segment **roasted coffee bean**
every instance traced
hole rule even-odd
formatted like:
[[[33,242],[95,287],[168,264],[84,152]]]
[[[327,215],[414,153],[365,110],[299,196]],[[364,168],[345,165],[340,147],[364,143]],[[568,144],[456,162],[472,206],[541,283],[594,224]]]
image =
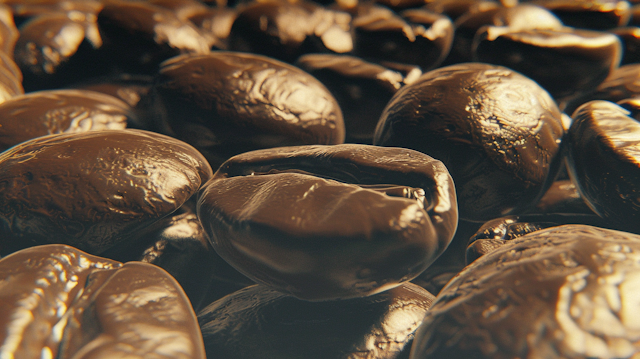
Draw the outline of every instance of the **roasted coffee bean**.
[[[353,41],[350,31],[351,16],[345,12],[332,10],[307,1],[292,2],[275,0],[263,2],[253,2],[241,8],[232,26],[228,42],[229,50],[260,54],[291,63],[303,54],[317,52],[345,53],[353,50]]]
[[[504,66],[519,72],[537,82],[555,98],[571,97],[582,92],[587,92],[601,83],[619,66],[622,52],[622,45],[619,38],[613,34],[594,31],[565,28],[561,30],[537,30],[522,31],[499,27],[487,27],[476,34],[472,50],[476,61]]]
[[[468,266],[444,288],[428,311],[415,337],[411,355],[412,359],[439,358],[487,358],[496,359],[521,357],[570,358],[631,358],[640,351],[636,338],[638,310],[636,289],[640,280],[640,237],[633,234],[580,225],[567,225],[540,230],[521,237],[483,256]]]
[[[354,54],[367,59],[403,63],[417,65],[423,70],[429,70],[439,65],[449,53],[453,39],[454,28],[450,19],[446,16],[424,10],[414,9],[406,10],[397,14],[385,7],[380,6],[362,5],[358,9],[352,23],[355,35]]]
[[[208,356],[230,359],[250,358],[279,359],[316,358],[320,359],[375,358],[406,358],[410,348],[414,333],[434,299],[433,295],[418,286],[407,283],[385,292],[370,297],[320,303],[303,301],[261,285],[248,287],[213,303],[198,314]]]
[[[640,213],[638,209],[640,200],[638,183],[640,174],[638,148],[640,144],[640,125],[637,120],[629,116],[629,112],[612,102],[595,100],[587,103],[578,108],[573,114],[574,122],[569,131],[568,162],[571,175],[578,189],[593,211],[609,221],[618,228],[640,234],[640,226],[637,219]]]
[[[155,74],[160,63],[167,59],[183,53],[200,54],[205,54],[209,52],[215,39],[202,32],[189,21],[180,19],[171,11],[165,8],[144,2],[134,1],[106,0],[103,9],[99,12],[97,22],[103,42],[99,55],[102,71],[147,74]]]
[[[447,167],[455,182],[461,219],[484,221],[497,217],[521,212],[535,204],[536,198],[544,193],[560,164],[559,148],[564,131],[560,112],[549,94],[533,81],[507,68],[478,63],[468,63],[440,68],[426,73],[413,84],[405,86],[394,95],[380,118],[374,139],[375,145],[405,147],[420,151],[443,162]]]
[[[430,1],[425,5],[425,9],[433,12],[442,14],[455,21],[462,16],[471,11],[474,11],[479,8],[491,7],[501,4],[497,1],[491,0],[433,0],[435,1]]]
[[[95,14],[55,12],[40,15],[31,19],[20,26],[20,35],[15,45],[13,55],[24,76],[23,85],[27,91],[31,91],[61,87],[74,81],[78,81],[95,73],[97,69],[89,64],[95,60],[96,51],[103,43],[97,27]]]
[[[235,156],[220,167],[213,179],[204,186],[198,198],[198,215],[217,253],[248,277],[300,298],[317,301],[370,295],[399,285],[414,278],[432,263],[448,246],[457,226],[457,209],[453,184],[445,167],[438,161],[418,152],[406,149],[347,144],[346,145],[285,147],[251,152]]]
[[[630,3],[625,0],[532,0],[531,3],[547,8],[560,18],[566,26],[596,30],[606,30],[621,26],[625,26],[629,21],[630,17]]]
[[[93,254],[99,254],[119,244],[134,240],[146,228],[179,208],[212,174],[212,170],[200,153],[184,142],[159,134],[137,130],[106,130],[44,136],[20,144],[0,154],[0,252],[4,254],[29,246],[51,243],[69,244]]]
[[[125,264],[87,254],[69,246],[59,245],[45,245],[22,250],[0,260],[0,303],[0,356],[4,358],[96,358],[116,357],[139,358],[205,358],[203,343],[194,312],[178,283],[162,269],[145,263],[130,262]]]
[[[336,144],[344,142],[345,130],[341,109],[335,99],[322,83],[297,67],[263,56],[233,52],[213,52],[205,55],[186,55],[174,58],[163,64],[152,91],[153,100],[152,105],[164,125],[163,131],[193,145],[207,157],[214,169],[231,156],[244,152],[257,149],[293,145],[320,144]]]
[[[449,64],[474,61],[474,48],[473,43],[477,33],[487,26],[493,27],[492,33],[512,31],[516,32],[537,29],[559,29],[563,27],[562,22],[551,12],[539,6],[525,3],[510,7],[501,6],[499,3],[487,2],[474,7],[458,18],[454,24],[456,30],[451,52],[444,63]]]
[[[114,97],[97,92],[73,90],[44,90],[15,97],[0,104],[0,152],[18,144],[39,137],[52,134],[69,133],[78,133],[99,130],[111,130],[124,129],[129,121],[136,122],[136,117],[130,106]]]
[[[395,92],[408,82],[414,81],[422,73],[418,67],[413,67],[412,71],[405,75],[401,72],[394,69],[366,61],[357,57],[345,55],[321,54],[308,54],[299,58],[296,65],[312,75],[324,84],[336,99],[342,111],[346,130],[345,142],[354,143],[372,144],[375,128],[382,111]]]

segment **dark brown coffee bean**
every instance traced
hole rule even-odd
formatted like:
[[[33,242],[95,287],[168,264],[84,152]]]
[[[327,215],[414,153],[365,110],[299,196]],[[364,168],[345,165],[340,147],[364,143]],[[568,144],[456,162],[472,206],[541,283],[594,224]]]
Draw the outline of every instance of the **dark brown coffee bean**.
[[[587,103],[578,108],[573,114],[574,122],[569,131],[568,161],[570,172],[581,194],[595,212],[618,228],[640,234],[638,222],[640,198],[637,194],[640,190],[638,186],[640,177],[638,146],[640,146],[640,125],[637,120],[629,116],[629,112],[612,102],[595,100]]]
[[[426,73],[414,83],[404,87],[396,93],[381,116],[374,138],[375,145],[405,147],[417,150],[444,162],[454,179],[461,217],[468,220],[483,221],[509,214],[518,213],[535,204],[535,200],[546,190],[560,163],[558,155],[562,136],[564,132],[560,112],[549,94],[533,81],[507,68],[478,63],[468,63],[440,68]]]
[[[233,52],[214,52],[205,55],[179,56],[163,64],[152,91],[154,98],[152,103],[159,119],[166,125],[163,131],[191,144],[205,154],[215,168],[233,155],[257,149],[293,145],[318,144],[338,144],[344,141],[345,131],[342,113],[335,99],[322,83],[297,67],[263,56]]]
[[[136,117],[130,106],[114,97],[97,92],[73,90],[46,90],[15,97],[0,104],[0,152],[13,146],[31,139],[47,135],[65,133],[79,133],[98,130],[111,130],[124,129],[129,121],[136,122]]]
[[[72,358],[119,357],[138,358],[149,357],[196,358],[205,359],[203,343],[194,312],[181,288],[175,280],[160,268],[145,263],[131,262],[125,264],[87,254],[69,246],[59,245],[45,245],[22,250],[0,260],[0,286],[5,289],[0,292],[0,356],[10,358]]]
[[[118,244],[134,240],[145,228],[179,208],[212,174],[211,168],[201,154],[188,144],[160,134],[136,130],[106,130],[47,136],[24,142],[0,154],[0,249],[4,254],[33,245],[51,243],[69,244],[93,254],[99,254]]]
[[[370,297],[320,303],[303,301],[261,285],[246,288],[213,303],[198,314],[208,356],[232,359],[250,358],[279,359],[315,358],[319,359],[336,358],[345,359],[354,357],[399,359],[407,357],[414,333],[434,298],[429,292],[413,284],[407,283],[396,288]]]
[[[559,30],[531,30],[523,31],[500,27],[485,27],[476,34],[473,47],[474,60],[508,67],[536,81],[554,97],[559,99],[590,91],[606,79],[619,65],[623,48],[618,37],[610,33],[566,28]]]
[[[363,145],[285,147],[251,152],[236,156],[222,165],[212,181],[206,184],[199,196],[198,209],[199,217],[217,252],[233,266],[252,279],[304,299],[319,300],[365,296],[396,286],[415,277],[432,263],[449,244],[457,224],[457,210],[453,185],[446,169],[440,162],[418,152],[399,148],[386,148]]]
[[[412,359],[435,358],[482,358],[501,359],[523,357],[568,358],[632,358],[640,349],[636,339],[638,309],[637,304],[637,289],[640,278],[640,237],[633,234],[580,225],[566,225],[537,231],[521,237],[471,263],[444,288],[426,314],[423,324],[417,331],[411,355]]]

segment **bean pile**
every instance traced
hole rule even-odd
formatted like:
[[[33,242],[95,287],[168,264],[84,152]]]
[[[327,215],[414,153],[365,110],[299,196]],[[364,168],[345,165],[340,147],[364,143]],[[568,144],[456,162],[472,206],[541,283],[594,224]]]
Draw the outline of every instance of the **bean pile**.
[[[236,0],[4,0],[0,8],[0,358],[175,358],[272,359],[640,358],[640,50],[640,2],[633,0]]]

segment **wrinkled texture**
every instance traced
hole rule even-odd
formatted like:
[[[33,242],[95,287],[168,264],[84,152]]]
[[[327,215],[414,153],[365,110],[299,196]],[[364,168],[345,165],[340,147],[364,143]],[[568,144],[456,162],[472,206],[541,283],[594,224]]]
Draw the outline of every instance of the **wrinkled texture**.
[[[244,289],[213,303],[198,314],[208,355],[228,359],[254,358],[271,359],[296,359],[300,358],[335,359],[363,359],[367,358],[396,359],[404,357],[408,351],[415,331],[434,298],[428,291],[411,284],[404,285],[370,297],[318,303],[302,301],[264,286],[258,285]]]
[[[457,225],[457,212],[453,183],[442,163],[415,151],[403,149],[385,149],[363,145],[286,147],[251,152],[236,156],[223,164],[212,180],[204,186],[198,198],[198,215],[217,252],[233,266],[250,278],[306,300],[325,300],[369,295],[398,285],[415,277],[433,262],[448,245]]]
[[[374,145],[404,147],[420,151],[443,162],[454,179],[461,218],[480,221],[518,212],[534,204],[537,197],[542,195],[559,165],[558,154],[563,131],[560,112],[548,93],[533,81],[507,68],[478,63],[468,63],[440,68],[426,73],[413,84],[405,86],[394,95],[381,116],[374,138]]]
[[[417,331],[411,357],[416,359],[441,358],[459,359],[472,357],[477,359],[538,358],[578,359],[595,358],[633,358],[640,349],[638,342],[640,338],[638,292],[640,281],[640,237],[633,234],[581,225],[566,225],[537,231],[521,237],[477,260],[468,266],[443,289],[428,312],[422,325]]]
[[[203,152],[215,167],[233,155],[255,149],[294,145],[317,144],[338,144],[344,141],[345,132],[342,113],[334,97],[319,81],[300,69],[276,60],[257,55],[232,52],[213,52],[206,55],[176,57],[164,63],[152,91],[155,98],[153,105],[166,126],[163,130],[191,144]]]
[[[79,133],[98,130],[114,130],[126,128],[129,120],[136,118],[130,106],[114,97],[91,91],[67,90],[52,90],[46,91],[33,92],[13,98],[0,104],[0,151],[3,151],[15,145],[37,137],[53,134],[68,133]]]
[[[97,255],[120,242],[134,239],[146,227],[179,208],[213,174],[210,166],[198,152],[187,144],[163,135],[137,130],[105,130],[73,134],[50,135],[25,142],[0,154],[0,247],[3,254],[35,244],[54,243],[68,244]]]
[[[0,300],[3,304],[0,309],[0,356],[22,358],[109,358],[114,356],[132,358],[205,358],[204,350],[195,315],[184,293],[175,280],[162,270],[148,264],[131,262],[124,264],[114,261],[89,255],[74,248],[62,245],[47,245],[22,250],[0,260]]]

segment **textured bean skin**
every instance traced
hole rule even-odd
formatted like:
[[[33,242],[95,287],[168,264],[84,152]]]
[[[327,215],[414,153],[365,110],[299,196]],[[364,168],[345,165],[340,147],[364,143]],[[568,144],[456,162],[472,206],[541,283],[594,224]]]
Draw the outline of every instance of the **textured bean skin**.
[[[444,162],[455,181],[461,218],[480,221],[518,212],[533,204],[535,200],[548,185],[548,173],[555,173],[563,130],[560,111],[548,93],[531,80],[507,68],[479,63],[468,63],[440,68],[426,73],[413,84],[405,86],[394,95],[381,116],[374,137],[374,145],[412,148]]]
[[[252,279],[306,300],[326,300],[370,295],[412,279],[430,265],[448,245],[457,225],[457,210],[453,185],[446,169],[440,162],[418,152],[404,149],[384,149],[372,146],[347,144],[331,146],[297,146],[255,151],[236,156],[221,166],[214,179],[205,185],[198,198],[198,215],[216,251],[233,266]],[[399,191],[409,192],[409,196],[395,193]]]
[[[52,90],[35,92],[13,98],[0,105],[0,152],[17,144],[38,137],[52,134],[67,133],[79,133],[93,130],[122,129],[126,128],[129,121],[136,122],[136,116],[130,106],[114,97],[96,92],[73,90]]]
[[[639,269],[640,237],[634,234],[582,225],[565,225],[541,230],[525,235],[478,259],[447,284],[429,310],[422,325],[418,330],[411,355],[412,359],[449,358],[560,358],[564,359],[605,358],[632,358],[639,350],[637,339],[637,287],[640,280]]]
[[[35,244],[54,243],[69,244],[97,255],[120,242],[136,237],[141,230],[180,207],[211,175],[212,171],[205,159],[189,145],[163,135],[137,130],[106,130],[82,133],[45,136],[18,145],[0,155],[0,218],[2,236],[1,248],[3,253]]]
[[[0,260],[0,285],[3,289],[0,294],[0,320],[3,324],[0,328],[0,356],[10,358],[100,358],[115,357],[140,358],[205,358],[203,344],[194,313],[184,293],[176,281],[160,268],[144,263],[131,262],[126,264],[90,255],[66,245],[46,245],[26,249],[12,254]]]
[[[273,59],[257,55],[232,52],[213,52],[206,55],[176,57],[164,63],[153,90],[156,100],[153,104],[162,111],[159,115],[167,125],[166,131],[193,145],[204,153],[215,167],[233,155],[255,149],[292,145],[315,144],[336,144],[344,142],[345,130],[341,109],[330,93],[319,81],[300,69]]]
[[[307,358],[320,359],[375,358],[396,359],[405,358],[409,351],[413,333],[433,300],[433,296],[425,290],[413,284],[407,283],[401,286],[370,297],[318,303],[303,301],[261,285],[248,287],[213,303],[198,314],[208,355],[212,357],[220,356],[229,359],[253,358],[274,359],[288,359]]]

